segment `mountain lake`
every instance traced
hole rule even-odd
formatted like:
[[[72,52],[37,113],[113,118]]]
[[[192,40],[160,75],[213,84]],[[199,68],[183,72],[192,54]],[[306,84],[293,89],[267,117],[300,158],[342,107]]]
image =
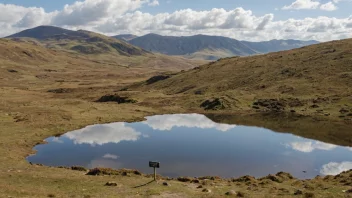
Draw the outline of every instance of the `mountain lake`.
[[[103,167],[117,169],[136,169],[145,173],[150,173],[154,172],[148,165],[149,161],[159,161],[161,167],[157,170],[159,174],[170,177],[187,176],[197,177],[202,176],[217,176],[229,178],[247,175],[258,177],[264,176],[282,171],[290,173],[295,177],[303,179],[312,178],[318,175],[335,175],[352,168],[352,148],[339,146],[300,137],[287,133],[279,133],[263,128],[242,126],[216,123],[203,115],[197,114],[175,114],[173,115],[162,115],[147,117],[145,121],[134,123],[125,123],[121,122],[88,126],[82,129],[66,133],[60,137],[51,137],[46,140],[47,144],[39,145],[34,148],[38,153],[27,158],[29,162],[51,166],[82,166],[88,168]]]

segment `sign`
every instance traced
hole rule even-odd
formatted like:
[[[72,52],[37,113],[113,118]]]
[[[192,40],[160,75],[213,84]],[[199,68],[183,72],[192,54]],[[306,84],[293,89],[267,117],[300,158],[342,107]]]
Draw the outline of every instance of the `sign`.
[[[160,168],[160,164],[161,163],[157,162],[150,161],[149,163],[149,167],[156,168]]]

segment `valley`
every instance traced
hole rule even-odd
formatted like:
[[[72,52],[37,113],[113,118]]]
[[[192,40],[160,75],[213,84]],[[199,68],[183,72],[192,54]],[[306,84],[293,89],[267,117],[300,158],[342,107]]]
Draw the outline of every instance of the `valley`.
[[[236,188],[236,195],[241,194],[248,197],[291,197],[295,195],[309,197],[345,197],[351,185],[351,171],[344,172],[336,176],[320,176],[307,180],[300,180],[286,173],[257,178],[250,176],[228,179],[212,176],[195,179],[186,176],[172,179],[158,175],[160,183],[153,183],[142,188],[132,188],[149,182],[152,176],[129,170],[113,170],[97,169],[98,176],[86,175],[88,170],[74,171],[69,168],[46,167],[40,164],[29,164],[26,160],[27,156],[35,154],[33,147],[40,144],[48,137],[56,136],[94,124],[143,121],[146,116],[183,113],[195,113],[204,114],[213,121],[220,123],[263,127],[283,133],[292,133],[299,136],[337,145],[352,147],[351,121],[352,105],[352,66],[351,39],[328,42],[292,50],[253,56],[225,58],[210,63],[203,60],[192,60],[181,57],[152,53],[119,40],[95,33],[83,31],[64,32],[58,35],[56,29],[53,35],[35,33],[35,38],[24,37],[0,39],[0,121],[0,194],[12,197],[99,197],[103,191],[105,197],[151,197],[155,196],[172,197],[222,197]],[[117,182],[116,187],[103,186],[109,181]],[[134,102],[117,103],[122,98],[126,98]],[[211,189],[211,193],[203,192],[203,189]],[[162,182],[167,182],[168,186],[164,186]]]

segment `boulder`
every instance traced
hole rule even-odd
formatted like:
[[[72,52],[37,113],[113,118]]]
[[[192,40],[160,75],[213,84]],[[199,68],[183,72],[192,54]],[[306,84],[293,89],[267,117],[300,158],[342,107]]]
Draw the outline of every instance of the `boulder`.
[[[117,183],[115,182],[108,182],[104,185],[107,186],[117,186]]]
[[[178,177],[177,180],[181,182],[188,182],[192,181],[192,179],[188,177]]]
[[[225,195],[230,196],[238,195],[237,194],[237,192],[233,190],[226,192]]]
[[[211,190],[209,189],[203,189],[202,192],[211,193]]]
[[[223,103],[220,98],[214,98],[216,99],[212,99],[204,101],[200,106],[200,107],[205,109],[206,110],[217,110],[224,109],[225,107]]]
[[[7,71],[11,73],[18,73],[18,71],[13,69],[8,69]]]
[[[294,195],[302,195],[304,193],[300,190],[296,190],[294,193]]]

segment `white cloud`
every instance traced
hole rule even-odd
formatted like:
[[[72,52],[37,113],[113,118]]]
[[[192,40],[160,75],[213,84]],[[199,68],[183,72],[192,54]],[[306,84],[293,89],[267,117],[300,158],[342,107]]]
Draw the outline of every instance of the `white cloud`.
[[[141,7],[146,1],[134,0],[136,1],[126,0],[87,0],[83,1],[77,1],[71,5],[65,5],[64,9],[57,14],[53,19],[52,24],[59,25],[73,25],[71,26],[80,25],[85,25],[96,22],[101,22],[110,17],[119,16],[127,12],[128,11],[132,11],[137,9]]]
[[[327,2],[329,3],[322,4],[320,7],[321,10],[329,11],[333,11],[338,9],[336,5],[332,2]]]
[[[67,133],[62,136],[73,140],[75,144],[84,144],[97,145],[101,145],[109,143],[118,143],[122,141],[136,141],[141,137],[141,133],[134,130],[133,128],[125,126],[125,123],[114,123],[110,124],[98,125],[89,126],[85,127],[85,128]]]
[[[159,130],[168,131],[175,127],[183,127],[192,128],[194,127],[204,129],[213,128],[224,132],[236,127],[236,125],[220,124],[214,122],[205,116],[204,115],[196,114],[176,114],[172,115],[162,115],[147,117],[147,121],[143,122],[155,130]]]
[[[352,17],[344,18],[322,17],[298,19],[274,20],[274,14],[268,13],[257,17],[251,10],[246,10],[242,8],[237,8],[232,10],[216,9],[197,11],[190,9],[180,10],[170,13],[166,13],[152,14],[139,11],[140,7],[156,4],[154,0],[86,0],[76,2],[66,6],[61,10],[51,12],[47,12],[42,8],[17,6],[0,4],[0,36],[6,36],[22,30],[40,25],[53,25],[75,30],[80,29],[90,30],[109,35],[114,35],[124,33],[130,33],[140,35],[151,33],[156,33],[165,35],[184,36],[199,34],[224,36],[244,40],[257,41],[261,40],[282,39],[290,39],[313,40],[325,41],[352,37]],[[299,0],[286,8],[303,9],[325,7],[322,9],[331,9],[330,3],[321,5],[318,1]]]
[[[309,0],[296,0],[296,1],[291,4],[291,5],[285,6],[281,9],[287,10],[294,9],[298,10],[301,9],[317,9],[319,7],[320,3],[319,1]]]
[[[103,158],[108,159],[118,159],[119,157],[119,156],[111,154],[105,154],[103,157]]]
[[[312,152],[315,150],[326,150],[326,151],[334,149],[338,147],[335,145],[314,141],[316,142],[309,141],[311,142],[293,142],[286,145],[287,146],[297,151],[308,153]]]
[[[340,163],[334,162],[330,162],[330,163],[323,165],[320,171],[321,174],[326,175],[337,175],[345,171],[351,170],[352,168],[352,162],[344,162]]]
[[[157,0],[153,0],[147,4],[150,6],[158,6],[159,5],[159,1]]]

